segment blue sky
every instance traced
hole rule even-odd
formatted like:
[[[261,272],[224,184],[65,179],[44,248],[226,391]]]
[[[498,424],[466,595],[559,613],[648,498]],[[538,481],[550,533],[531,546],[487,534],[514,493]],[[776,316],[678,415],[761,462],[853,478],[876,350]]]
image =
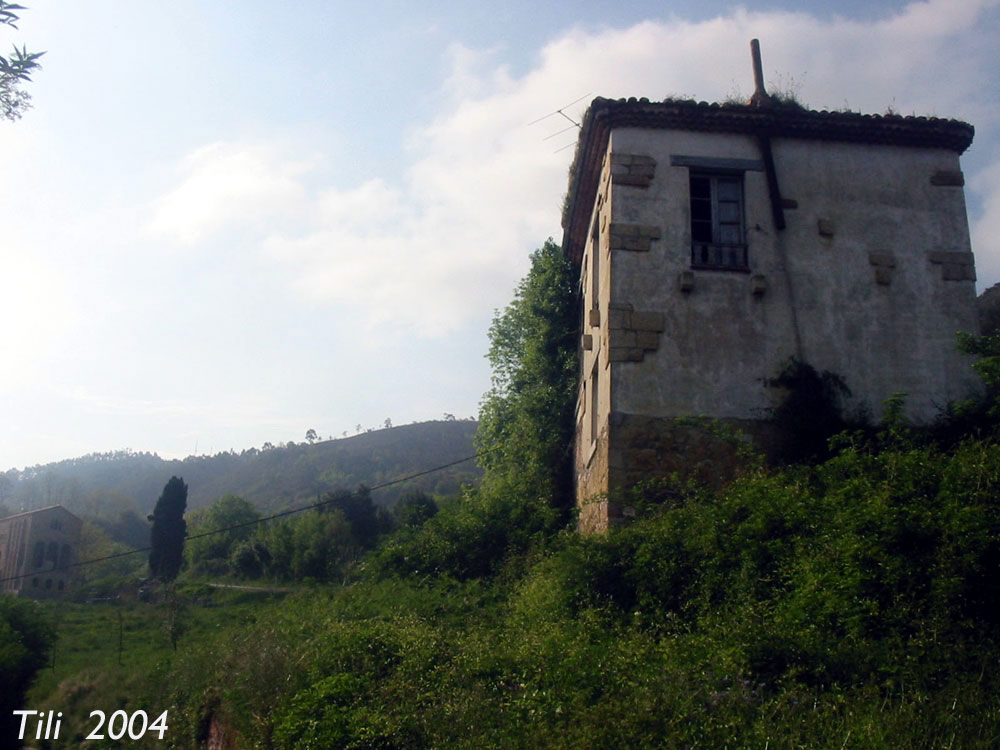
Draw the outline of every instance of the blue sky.
[[[34,106],[19,123],[0,122],[0,321],[0,470],[126,447],[179,457],[302,439],[310,427],[325,437],[379,425],[474,414],[489,381],[486,333],[493,311],[506,305],[536,246],[561,234],[559,214],[575,135],[558,116],[529,124],[576,99],[568,111],[579,116],[591,97],[691,95],[709,101],[752,90],[748,39],[760,37],[769,84],[794,90],[809,106],[962,118],[977,126],[976,141],[962,161],[981,288],[1000,280],[1000,4],[995,0],[731,2],[340,2],[217,0],[158,2],[28,0],[18,30],[0,29],[0,44],[48,50],[31,86]]]

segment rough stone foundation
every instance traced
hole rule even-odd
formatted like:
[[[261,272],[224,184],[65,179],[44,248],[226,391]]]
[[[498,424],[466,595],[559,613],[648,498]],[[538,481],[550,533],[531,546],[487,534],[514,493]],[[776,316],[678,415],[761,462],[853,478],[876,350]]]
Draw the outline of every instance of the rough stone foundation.
[[[582,457],[578,451],[578,475],[581,479],[577,492],[579,510],[579,530],[583,533],[600,533],[625,520],[624,492],[641,482],[676,475],[685,479],[694,479],[710,487],[718,488],[733,480],[747,464],[747,457],[752,454],[775,455],[780,447],[776,431],[772,425],[764,421],[735,419],[713,420],[694,418],[665,418],[613,412],[586,465],[579,464]]]

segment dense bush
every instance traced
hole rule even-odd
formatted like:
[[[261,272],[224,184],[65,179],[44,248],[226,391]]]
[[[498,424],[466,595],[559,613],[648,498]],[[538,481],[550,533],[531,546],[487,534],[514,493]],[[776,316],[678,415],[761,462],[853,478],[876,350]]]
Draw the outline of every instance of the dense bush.
[[[250,538],[255,531],[254,522],[260,518],[260,512],[245,499],[234,495],[225,495],[206,508],[196,510],[188,515],[189,539],[184,547],[188,564],[195,572],[215,575],[229,573],[229,562],[235,548]]]
[[[950,452],[904,445],[879,451],[850,447],[818,466],[752,473],[719,493],[686,486],[656,487],[661,506],[645,506],[640,521],[604,536],[585,538],[515,512],[516,504],[472,494],[419,526],[404,528],[377,550],[368,576],[345,588],[296,597],[180,660],[164,683],[185,691],[162,698],[183,707],[177,726],[195,729],[207,710],[217,713],[245,747],[504,747],[521,748],[638,747],[991,747],[1000,725],[997,598],[1000,530],[1000,446],[971,441]],[[197,696],[214,695],[211,709]]]
[[[50,652],[55,642],[55,632],[35,602],[23,600],[0,594],[0,694],[0,738],[15,738],[20,719],[11,712],[27,708],[23,705],[25,694],[36,672],[46,664]]]
[[[420,526],[404,526],[382,543],[368,559],[367,568],[374,577],[443,575],[462,580],[492,576],[499,572],[506,562],[542,543],[561,524],[559,511],[551,506],[522,502],[520,498],[495,491],[479,491],[469,490],[462,498],[444,506],[442,510]]]

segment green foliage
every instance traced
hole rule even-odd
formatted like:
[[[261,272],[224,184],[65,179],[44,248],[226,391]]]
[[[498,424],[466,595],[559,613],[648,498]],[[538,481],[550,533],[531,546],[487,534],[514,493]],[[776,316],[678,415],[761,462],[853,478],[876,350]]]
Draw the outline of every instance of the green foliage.
[[[459,501],[446,505],[430,518],[428,505],[422,501],[416,511],[408,502],[399,509],[399,531],[384,542],[370,559],[368,568],[375,576],[412,575],[447,575],[463,580],[495,575],[510,560],[529,551],[568,520],[573,501],[572,453],[577,375],[576,342],[577,311],[572,266],[551,239],[531,255],[531,270],[518,286],[509,307],[495,315],[489,332],[490,344],[488,356],[493,372],[491,388],[482,401],[475,442],[485,474],[482,488],[465,492]]]
[[[577,375],[577,306],[572,265],[556,244],[549,240],[531,255],[531,269],[516,289],[514,299],[502,313],[496,313],[489,331],[490,348],[487,356],[493,369],[492,386],[481,404],[476,444],[486,474],[484,480],[486,490],[517,494],[524,499],[567,509],[573,506],[572,452]]]
[[[186,522],[183,517],[186,507],[188,488],[181,478],[174,476],[166,484],[150,518],[152,525],[150,534],[151,546],[149,561],[151,575],[165,581],[171,581],[177,577],[183,560],[183,549],[186,530]]]
[[[240,578],[257,579],[266,575],[273,567],[273,559],[269,549],[264,543],[256,540],[249,540],[234,547],[230,555],[229,568],[232,573]]]
[[[81,529],[79,560],[90,560],[121,555],[94,565],[81,566],[77,571],[80,578],[75,586],[77,596],[89,598],[100,598],[114,596],[122,587],[130,587],[146,575],[146,561],[138,554],[126,554],[133,548],[114,540],[97,524],[84,520]],[[147,523],[143,524],[148,539],[149,527]]]
[[[579,541],[581,549],[566,557],[565,581],[585,581],[571,599],[592,606],[613,605],[616,610],[652,627],[693,628],[711,635],[752,680],[768,682],[793,678],[808,686],[828,688],[915,670],[924,682],[939,682],[950,674],[946,664],[979,657],[962,646],[979,637],[995,644],[1000,623],[988,601],[999,592],[991,578],[1000,559],[1000,521],[997,514],[1000,485],[1000,447],[972,443],[944,456],[927,447],[887,451],[877,454],[847,451],[812,471],[804,469],[776,476],[762,475],[741,480],[719,495],[707,495],[603,539]]]
[[[368,580],[312,598],[298,598],[260,617],[247,632],[233,633],[216,666],[224,711],[240,746],[311,747],[818,747],[990,747],[1000,724],[1000,680],[990,666],[1000,657],[1000,619],[994,614],[1000,558],[1000,446],[970,442],[949,454],[916,446],[872,452],[849,449],[818,466],[749,474],[720,493],[686,487],[672,489],[659,512],[601,537],[561,532],[524,557],[519,574],[472,578],[475,567],[498,555],[473,556],[476,547],[506,544],[485,530],[516,528],[516,523],[483,497],[468,497],[416,528],[405,529],[379,552],[406,550],[421,578]],[[454,582],[453,571],[465,571],[465,583]]]
[[[548,535],[558,526],[558,510],[548,506],[539,507],[519,497],[492,492],[470,490],[459,500],[443,507],[440,512],[418,527],[404,526],[382,543],[368,559],[368,570],[376,577],[399,576],[448,576],[463,580],[495,576],[507,561],[543,544]]]
[[[166,637],[159,640],[168,657],[122,697],[124,707],[171,706],[171,735],[177,747],[204,745],[208,718],[224,728],[232,747],[456,748],[701,747],[857,748],[992,747],[1000,727],[1000,621],[994,605],[1000,593],[1000,445],[972,440],[949,452],[915,444],[848,446],[826,462],[770,472],[758,467],[720,492],[669,482],[652,486],[656,498],[633,524],[593,538],[541,529],[527,504],[490,493],[470,493],[418,526],[405,526],[382,542],[368,562],[370,573],[345,586],[316,587],[272,606],[215,615],[230,627],[181,635],[175,656]],[[294,523],[341,520],[337,513],[308,513]]]
[[[969,412],[984,411],[994,425],[1000,418],[1000,331],[979,338],[963,332],[958,334],[958,348],[965,353],[980,357],[972,366],[980,377],[986,389],[984,398],[978,401],[974,400],[964,404],[964,411]]]
[[[252,504],[238,496],[226,495],[207,508],[195,511],[189,515],[190,538],[186,544],[186,553],[189,564],[194,571],[215,574],[226,572],[235,548],[250,538],[255,529],[254,523],[260,518],[260,514]],[[221,533],[209,533],[223,529],[230,529]]]
[[[840,401],[851,393],[841,377],[828,371],[820,373],[807,363],[792,358],[776,377],[764,380],[766,386],[781,389],[783,396],[778,405],[771,410],[771,418],[782,434],[785,446],[784,458],[793,462],[816,460],[828,457],[828,441],[834,435],[844,430],[847,426],[841,412]]]
[[[400,526],[420,526],[435,515],[439,510],[437,504],[431,496],[419,491],[412,491],[402,496],[393,509],[393,517],[396,524]]]
[[[0,594],[0,674],[3,678],[0,682],[0,736],[5,744],[16,735],[16,728],[20,723],[14,721],[13,711],[25,708],[24,697],[34,675],[46,662],[55,641],[55,632],[35,602],[20,600]]]
[[[339,511],[350,526],[351,534],[357,546],[367,549],[374,545],[379,529],[379,518],[368,487],[361,485],[355,491],[339,490],[329,493],[324,497],[322,510],[326,512],[333,511]]]
[[[288,707],[274,728],[275,743],[278,748],[323,750],[329,748],[346,746],[352,734],[351,709],[355,698],[366,685],[363,678],[349,674],[339,673],[320,679],[292,697]]]
[[[26,47],[19,49],[15,45],[11,57],[0,56],[0,117],[10,120],[19,119],[23,111],[30,106],[30,95],[18,87],[20,83],[31,81],[30,74],[40,66],[38,60],[44,53],[28,53]],[[16,29],[19,18],[15,11],[24,10],[23,6],[0,0],[0,25],[6,25]]]
[[[325,513],[310,511],[260,526],[247,543],[236,548],[231,557],[237,572],[245,574],[259,572],[271,578],[287,581],[322,581],[339,580],[344,573],[346,564],[355,557],[358,549],[349,524],[341,510],[335,510]]]

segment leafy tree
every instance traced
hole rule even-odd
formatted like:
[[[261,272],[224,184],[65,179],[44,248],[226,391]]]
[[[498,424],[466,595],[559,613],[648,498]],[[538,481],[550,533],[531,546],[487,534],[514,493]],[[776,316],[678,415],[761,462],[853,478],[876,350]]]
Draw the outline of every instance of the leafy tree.
[[[438,513],[438,507],[434,499],[425,493],[417,490],[409,492],[402,496],[393,509],[393,515],[397,525],[408,526],[419,526]]]
[[[491,390],[483,397],[475,442],[485,474],[480,491],[468,490],[459,502],[449,505],[420,526],[403,525],[372,557],[371,568],[377,576],[445,574],[461,580],[495,575],[507,560],[526,551],[565,521],[574,502],[572,465],[577,371],[577,303],[572,265],[551,239],[531,255],[531,267],[507,308],[495,315],[489,333],[491,344],[488,355],[493,371]]]
[[[972,402],[965,405],[966,410],[978,408],[985,409],[988,416],[994,420],[1000,419],[1000,332],[978,337],[963,332],[958,335],[958,347],[960,351],[980,357],[972,366],[980,377],[986,389],[986,397],[981,406]]]
[[[259,576],[261,572],[278,579],[297,580],[308,578],[315,580],[330,580],[339,576],[356,547],[356,543],[352,538],[351,527],[341,510],[337,509],[324,513],[310,512],[277,521],[258,528],[251,540],[237,547],[232,558],[234,570],[249,577]]]
[[[137,500],[113,489],[112,491],[94,491],[87,494],[79,504],[79,514],[87,518],[109,535],[113,540],[135,548],[143,548],[149,546],[149,526]]]
[[[183,517],[186,508],[188,487],[181,478],[173,476],[166,485],[149,519],[152,523],[151,534],[151,550],[149,560],[151,575],[165,581],[171,581],[177,577],[182,563],[184,541],[186,533],[186,522]]]
[[[356,491],[338,490],[327,494],[324,500],[326,504],[324,508],[328,510],[339,510],[349,524],[352,533],[355,540],[360,547],[367,548],[373,547],[379,530],[379,518],[368,487],[360,484]]]
[[[262,577],[271,567],[272,557],[268,548],[263,542],[250,540],[240,544],[233,549],[228,566],[237,576],[256,579]]]
[[[309,429],[306,433],[305,438],[310,445],[316,442],[319,438],[317,433],[315,429]]]
[[[253,504],[241,497],[233,495],[225,495],[207,508],[194,511],[189,517],[192,536],[212,531],[227,529],[223,532],[189,540],[187,544],[187,555],[191,564],[208,572],[224,572],[224,570],[212,571],[212,563],[223,569],[227,566],[234,549],[238,544],[250,538],[256,526],[252,524],[260,518],[260,514]]]
[[[20,118],[24,110],[30,106],[30,95],[18,86],[22,83],[30,81],[30,75],[33,70],[39,68],[38,60],[45,52],[28,53],[25,46],[20,49],[15,45],[11,57],[0,56],[0,116],[9,120],[15,120]],[[5,24],[16,29],[19,17],[14,11],[25,10],[23,6],[0,0],[0,24]]]
[[[6,503],[10,497],[13,486],[13,482],[8,473],[0,473],[0,508],[6,508]],[[9,509],[8,512],[3,513],[0,517],[3,517],[10,514]]]
[[[184,599],[178,595],[176,591],[169,590],[164,604],[165,610],[165,616],[162,628],[170,641],[173,651],[177,651],[177,644],[189,627],[189,614],[187,605]]]
[[[123,585],[128,585],[144,573],[145,562],[137,555],[124,554],[136,548],[115,539],[98,523],[85,519],[81,528],[78,559],[86,560],[109,557],[113,555],[122,555],[104,561],[98,565],[83,566],[77,569],[77,573],[81,590],[86,592],[86,598],[110,596],[118,592]],[[146,540],[141,546],[148,546],[149,524],[143,520],[137,519],[142,525]]]
[[[492,385],[481,405],[476,443],[485,472],[484,489],[507,489],[527,498],[535,498],[566,510],[573,505],[572,451],[574,431],[574,409],[577,385],[577,304],[572,264],[551,239],[532,254],[530,271],[516,289],[514,299],[502,313],[496,313],[489,331],[490,347],[487,356],[492,368]]]

